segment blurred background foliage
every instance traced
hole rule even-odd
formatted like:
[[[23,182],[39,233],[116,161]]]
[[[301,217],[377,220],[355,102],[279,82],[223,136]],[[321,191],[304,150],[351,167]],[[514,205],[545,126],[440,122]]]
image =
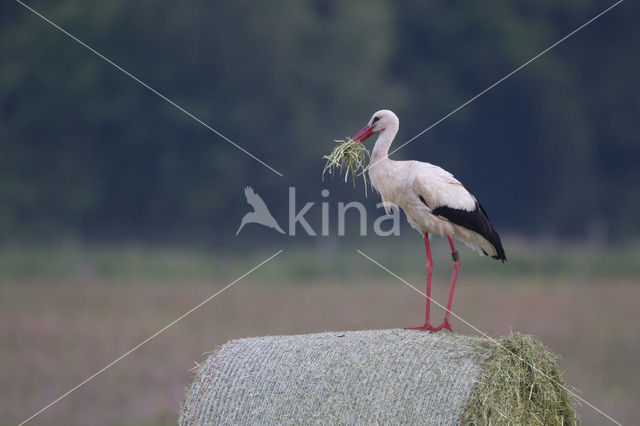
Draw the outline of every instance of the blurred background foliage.
[[[378,108],[396,110],[402,122],[397,144],[410,138],[604,9],[608,4],[592,1],[566,3],[544,0],[513,2],[332,1],[217,2],[189,0],[180,3],[156,0],[91,2],[63,0],[52,2],[32,1],[28,4],[284,174],[280,178],[14,2],[2,2],[0,12],[0,242],[71,238],[86,241],[229,241],[247,207],[241,188],[252,184],[284,224],[288,213],[288,186],[297,186],[298,201],[321,201],[320,190],[329,186],[335,199],[363,199],[361,188],[321,181],[322,157],[334,139],[354,134]],[[542,234],[560,237],[596,236],[604,240],[636,240],[639,234],[640,108],[637,3],[626,2],[397,153],[394,158],[423,160],[448,168],[480,198],[500,230],[526,235]],[[376,195],[365,200],[375,211]]]

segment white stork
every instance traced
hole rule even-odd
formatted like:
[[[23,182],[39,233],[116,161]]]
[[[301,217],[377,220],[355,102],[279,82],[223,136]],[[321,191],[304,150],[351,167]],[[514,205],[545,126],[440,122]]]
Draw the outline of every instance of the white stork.
[[[404,210],[411,226],[424,235],[426,254],[427,287],[426,318],[424,325],[409,329],[437,331],[443,328],[451,330],[450,313],[453,295],[457,276],[461,263],[452,238],[454,236],[476,251],[502,261],[506,261],[506,255],[499,235],[490,222],[486,212],[475,197],[450,173],[437,166],[427,163],[415,161],[393,161],[388,158],[388,150],[394,139],[399,128],[399,119],[391,110],[380,110],[374,114],[368,124],[352,138],[362,142],[375,133],[379,135],[371,154],[369,175],[372,185],[380,194],[386,209],[391,205],[399,206]],[[453,273],[446,313],[443,323],[436,327],[431,326],[430,320],[431,280],[433,265],[429,242],[429,233],[447,236],[451,249],[453,261]]]

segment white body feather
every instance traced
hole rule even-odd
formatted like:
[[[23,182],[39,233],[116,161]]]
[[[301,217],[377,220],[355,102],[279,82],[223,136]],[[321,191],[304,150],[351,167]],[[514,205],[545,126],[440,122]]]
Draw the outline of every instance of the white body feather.
[[[369,175],[372,186],[379,192],[387,210],[390,203],[403,209],[411,226],[422,234],[453,235],[481,254],[486,253],[494,257],[497,253],[492,244],[479,234],[449,221],[445,218],[433,214],[430,205],[433,209],[443,206],[461,210],[472,211],[477,208],[477,200],[452,174],[437,166],[427,163],[415,161],[393,161],[388,158],[388,150],[397,132],[399,123],[395,114],[391,113],[395,119],[380,131],[371,156]],[[419,196],[423,197],[427,205],[420,200]]]

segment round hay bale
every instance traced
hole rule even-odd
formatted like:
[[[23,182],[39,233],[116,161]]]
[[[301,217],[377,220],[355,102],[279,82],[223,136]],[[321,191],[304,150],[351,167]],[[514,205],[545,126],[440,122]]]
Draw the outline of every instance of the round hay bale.
[[[365,423],[464,424],[512,423],[571,424],[577,421],[556,365],[555,356],[534,338],[517,334],[494,341],[442,332],[437,334],[399,329],[337,332],[290,336],[273,336],[233,340],[216,349],[196,371],[196,376],[180,409],[179,425],[234,424]]]

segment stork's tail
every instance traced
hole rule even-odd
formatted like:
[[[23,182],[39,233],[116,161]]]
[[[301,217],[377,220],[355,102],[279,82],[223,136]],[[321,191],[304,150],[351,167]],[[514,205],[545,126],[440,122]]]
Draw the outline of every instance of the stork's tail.
[[[507,261],[506,253],[501,241],[501,239],[497,231],[491,225],[491,232],[489,236],[488,240],[496,250],[496,255],[493,255],[492,258],[502,261],[503,263]]]

